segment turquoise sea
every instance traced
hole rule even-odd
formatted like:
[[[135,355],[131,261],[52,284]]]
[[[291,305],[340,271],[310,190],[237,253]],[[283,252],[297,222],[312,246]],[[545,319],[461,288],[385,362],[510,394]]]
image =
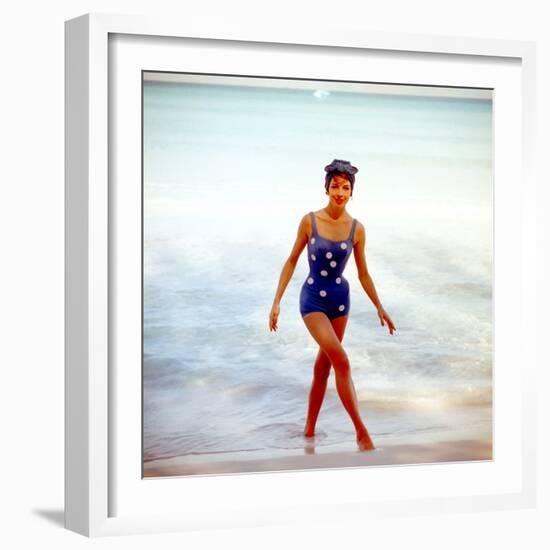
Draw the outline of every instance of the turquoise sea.
[[[345,274],[351,285],[351,313],[343,344],[349,356],[361,410],[375,443],[399,441],[447,441],[469,434],[484,440],[492,438],[492,103],[488,100],[323,91],[322,82],[317,90],[224,85],[222,76],[217,84],[144,82],[144,269],[143,448],[145,461],[176,456],[300,448],[316,346],[299,315],[299,292],[308,270],[304,253],[282,300],[278,333],[268,330],[268,316],[282,267],[292,247],[301,216],[326,205],[323,167],[337,157],[349,160],[359,168],[349,213],[364,223],[367,234],[367,263],[383,303],[398,329],[392,338],[379,324],[374,308],[360,285],[352,256]],[[328,447],[354,441],[353,427],[339,400],[332,375],[318,423],[319,445]]]

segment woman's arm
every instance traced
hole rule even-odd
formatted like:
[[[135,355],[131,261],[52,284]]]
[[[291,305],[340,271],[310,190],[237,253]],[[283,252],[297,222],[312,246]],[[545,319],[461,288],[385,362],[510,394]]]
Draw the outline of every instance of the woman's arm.
[[[391,335],[396,330],[391,319],[384,309],[378,295],[373,281],[368,271],[365,254],[366,238],[364,226],[358,222],[356,230],[357,240],[354,246],[354,256],[357,267],[359,281],[370,299],[376,308],[382,327],[386,321]]]
[[[277,321],[279,313],[279,305],[286,288],[294,272],[298,260],[303,250],[307,244],[309,223],[309,218],[306,214],[302,219],[298,228],[297,237],[291,252],[282,269],[269,318],[269,326],[270,330],[277,330]]]

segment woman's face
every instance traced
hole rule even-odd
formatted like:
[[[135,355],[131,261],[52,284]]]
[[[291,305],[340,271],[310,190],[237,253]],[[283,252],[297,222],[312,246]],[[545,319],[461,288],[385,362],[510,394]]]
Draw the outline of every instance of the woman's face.
[[[343,207],[348,201],[351,195],[351,184],[345,176],[337,175],[332,178],[328,188],[329,201],[334,203],[337,207]]]

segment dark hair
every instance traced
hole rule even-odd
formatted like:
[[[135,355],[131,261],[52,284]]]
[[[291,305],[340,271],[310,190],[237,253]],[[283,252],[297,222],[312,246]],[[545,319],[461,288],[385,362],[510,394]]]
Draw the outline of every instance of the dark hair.
[[[334,159],[331,163],[324,168],[326,173],[325,180],[325,188],[328,193],[328,188],[331,180],[333,176],[340,175],[345,176],[351,184],[351,190],[352,194],[355,180],[355,175],[358,171],[358,168],[351,165],[349,161],[338,159]]]

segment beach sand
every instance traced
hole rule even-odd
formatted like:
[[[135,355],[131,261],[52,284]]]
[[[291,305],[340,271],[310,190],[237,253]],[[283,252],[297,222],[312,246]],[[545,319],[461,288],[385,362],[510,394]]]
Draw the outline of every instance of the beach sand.
[[[392,465],[428,464],[433,463],[493,460],[492,439],[458,439],[446,441],[430,441],[414,442],[402,440],[380,442],[376,450],[367,452],[360,452],[354,443],[346,446],[315,446],[314,441],[305,440],[303,449],[269,449],[258,451],[251,451],[202,455],[189,455],[144,462],[143,478],[196,475],[213,475],[258,472],[265,472]]]

